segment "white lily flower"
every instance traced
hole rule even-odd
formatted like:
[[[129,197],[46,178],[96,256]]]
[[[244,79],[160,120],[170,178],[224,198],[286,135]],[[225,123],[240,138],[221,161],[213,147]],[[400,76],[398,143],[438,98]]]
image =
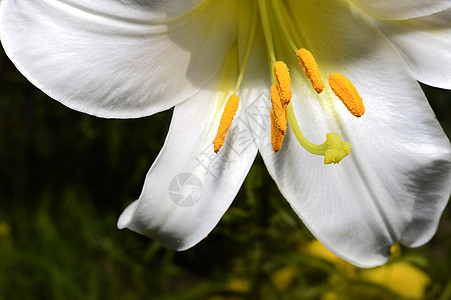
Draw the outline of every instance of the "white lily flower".
[[[31,82],[50,96],[71,108],[97,116],[113,118],[129,118],[147,116],[175,106],[171,125],[164,147],[148,172],[141,196],[124,211],[117,224],[161,241],[169,249],[186,250],[204,238],[216,225],[235,197],[247,174],[258,151],[281,192],[314,235],[335,254],[359,266],[376,266],[384,263],[390,255],[389,248],[398,241],[412,248],[424,244],[433,236],[451,191],[451,153],[449,141],[441,128],[416,80],[451,90],[451,1],[411,0],[302,0],[182,0],[2,0],[0,8],[0,38],[7,54],[17,67]],[[292,100],[286,99],[288,79],[277,79],[271,72],[276,61],[284,61],[290,68]],[[352,144],[352,149],[337,136],[328,135],[328,144],[321,144],[328,132],[336,132]],[[297,62],[296,53],[299,48],[308,48],[300,57],[306,71]],[[283,99],[271,106],[270,93],[273,82],[275,97]],[[226,102],[230,95],[233,102],[224,114],[224,121],[220,124]],[[212,143],[220,126],[219,138],[214,151]],[[320,80],[326,81],[330,73],[330,86],[321,87]],[[324,165],[324,154],[328,163],[342,160],[340,164]],[[271,133],[270,110],[273,117],[273,139]],[[288,127],[279,119],[288,116]],[[346,108],[334,94],[344,99]],[[240,101],[234,118],[236,102]],[[337,143],[341,148],[330,149]],[[306,75],[310,76],[314,89]]]

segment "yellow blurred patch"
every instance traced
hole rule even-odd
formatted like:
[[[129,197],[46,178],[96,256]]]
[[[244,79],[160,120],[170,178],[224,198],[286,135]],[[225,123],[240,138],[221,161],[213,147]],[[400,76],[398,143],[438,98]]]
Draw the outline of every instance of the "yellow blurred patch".
[[[9,236],[11,232],[11,228],[9,224],[3,221],[0,221],[0,237],[5,237]]]
[[[296,275],[292,267],[285,267],[281,268],[274,272],[271,276],[271,280],[275,288],[280,291],[284,291],[288,289],[294,282],[296,277]]]
[[[333,264],[343,275],[349,279],[355,279],[367,281],[384,287],[389,290],[405,298],[412,299],[424,299],[426,287],[432,282],[425,272],[411,264],[403,261],[396,261],[380,267],[369,269],[362,269],[358,268],[338,257],[321,244],[319,241],[315,240],[303,248],[303,252]],[[397,243],[391,247],[392,259],[401,257],[402,249],[401,245]],[[329,299],[331,300],[340,298],[340,294],[334,291],[323,294],[322,299]]]
[[[248,279],[242,278],[233,278],[227,282],[226,286],[228,290],[241,293],[247,293],[250,289],[250,282]]]
[[[339,294],[333,291],[329,291],[331,292],[327,292],[322,295],[321,300],[341,300],[342,298],[343,297]]]
[[[323,245],[318,240],[314,240],[305,247],[304,252],[308,254],[326,261],[334,265],[343,273],[350,277],[354,277],[355,273],[356,273],[357,267],[340,258],[334,254]]]
[[[387,288],[403,297],[411,299],[424,299],[426,287],[431,283],[431,281],[427,274],[418,268],[406,262],[402,262],[402,261],[372,269],[362,270],[361,278],[370,282],[384,286]]]
[[[391,246],[390,251],[391,254],[390,259],[394,259],[399,257],[402,253],[402,247],[400,243],[398,242],[397,242]]]

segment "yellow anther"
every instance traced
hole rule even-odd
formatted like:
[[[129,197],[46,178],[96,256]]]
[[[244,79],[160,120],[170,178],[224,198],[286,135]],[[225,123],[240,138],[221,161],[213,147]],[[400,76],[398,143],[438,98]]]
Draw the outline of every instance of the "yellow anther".
[[[218,153],[221,147],[223,146],[226,135],[230,127],[234,117],[238,108],[239,98],[236,94],[232,94],[228,99],[222,115],[216,137],[213,142],[214,146],[214,153]]]
[[[333,163],[337,164],[345,157],[351,152],[351,144],[342,140],[341,136],[337,132],[326,133],[326,139],[327,149],[325,153],[324,160],[324,164],[329,164]]]
[[[284,137],[284,136],[276,126],[275,123],[274,111],[271,108],[270,112],[271,126],[271,144],[274,152],[276,153],[281,150],[282,145]]]
[[[316,61],[311,52],[306,49],[302,48],[297,53],[297,55],[299,62],[303,68],[305,74],[310,81],[314,89],[318,94],[322,92],[325,86],[321,78],[318,66]]]
[[[276,61],[274,64],[274,73],[276,81],[277,89],[278,87],[280,97],[285,105],[286,105],[290,102],[292,97],[291,86],[291,82],[287,65],[284,62],[280,61]]]
[[[358,117],[362,116],[365,112],[365,107],[364,107],[362,99],[354,86],[351,81],[341,74],[337,73],[333,73],[329,75],[329,83],[334,93],[343,103],[347,108],[354,116]]]
[[[287,126],[287,118],[286,105],[283,104],[279,94],[279,91],[276,85],[272,85],[271,88],[271,94],[272,110],[274,114],[274,121],[275,125],[280,132],[284,135],[286,134]]]

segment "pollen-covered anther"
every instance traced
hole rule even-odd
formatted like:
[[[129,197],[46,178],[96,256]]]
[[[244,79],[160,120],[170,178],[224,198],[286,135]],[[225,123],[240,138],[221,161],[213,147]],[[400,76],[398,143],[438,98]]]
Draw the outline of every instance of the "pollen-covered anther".
[[[362,99],[358,93],[357,90],[351,82],[351,81],[341,74],[337,73],[333,73],[329,75],[329,83],[334,93],[343,103],[346,107],[354,116],[359,117],[365,113],[365,108]]]
[[[213,142],[214,146],[214,153],[218,153],[222,146],[223,146],[226,135],[230,127],[234,117],[238,108],[239,98],[236,94],[232,94],[228,99],[222,115],[216,137]]]
[[[324,90],[325,86],[322,80],[317,63],[314,57],[311,52],[306,49],[302,48],[297,53],[298,60],[303,69],[305,74],[310,81],[315,91],[319,94]]]
[[[286,105],[283,103],[279,94],[279,91],[276,85],[272,85],[271,88],[271,95],[272,109],[274,116],[274,121],[276,128],[280,131],[282,135],[286,135],[287,125],[287,116]]]
[[[289,105],[288,104],[291,100],[292,96],[291,87],[291,80],[289,74],[289,70],[287,66],[284,62],[280,61],[276,61],[274,64],[274,74],[276,81],[277,89],[278,87],[280,97],[285,105]]]
[[[275,123],[275,119],[274,112],[271,108],[270,112],[271,126],[271,142],[272,148],[275,153],[279,152],[281,150],[284,137],[284,136],[281,132],[277,127]]]

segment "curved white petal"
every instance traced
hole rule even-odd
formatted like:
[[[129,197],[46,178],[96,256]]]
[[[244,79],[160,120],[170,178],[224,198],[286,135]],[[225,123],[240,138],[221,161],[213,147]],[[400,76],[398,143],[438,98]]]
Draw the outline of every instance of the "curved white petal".
[[[382,21],[377,24],[398,50],[404,59],[413,77],[426,84],[451,90],[451,8],[449,10],[429,16],[401,21]]]
[[[328,88],[318,97],[295,62],[289,65],[294,89],[293,103],[304,134],[314,143],[323,143],[327,132],[337,132],[353,145],[351,154],[338,165],[323,165],[323,158],[306,152],[297,142],[291,131],[287,134],[281,151],[275,155],[271,150],[269,138],[260,139],[258,145],[269,171],[284,195],[311,232],[327,247],[337,255],[359,266],[371,267],[384,263],[389,256],[390,246],[399,240],[409,246],[418,246],[430,239],[436,230],[440,214],[443,210],[450,194],[451,166],[451,154],[450,145],[417,83],[406,73],[403,62],[396,52],[380,33],[357,15],[349,13],[337,3],[337,7],[328,10],[320,5],[303,5],[299,10],[299,28],[316,31],[318,37],[324,37],[331,32],[335,34],[334,39],[311,39],[304,41],[316,57],[321,71],[327,81],[328,73],[339,72],[350,78],[360,92],[366,107],[366,113],[360,118],[354,118]],[[313,21],[309,15],[319,19],[317,25],[303,21]],[[328,7],[334,3],[327,1],[323,3]]]
[[[221,0],[212,2],[197,0],[182,1],[100,0],[93,1],[87,0],[42,0],[38,1],[20,0],[2,0],[0,8],[0,38],[7,54],[21,72],[34,84],[53,98],[74,109],[98,116],[124,118],[149,115],[169,108],[193,95],[217,74],[227,52],[236,40],[236,20],[230,19],[237,15],[235,1]]]
[[[357,6],[371,16],[379,19],[388,20],[399,20],[413,18],[430,15],[451,8],[451,0],[372,0],[350,0]]]
[[[214,154],[212,142],[216,134],[225,99],[228,93],[217,92],[218,88],[216,80],[191,99],[176,106],[169,133],[163,148],[147,175],[140,199],[131,204],[121,216],[118,222],[118,228],[127,228],[149,236],[160,241],[170,249],[184,250],[191,247],[208,235],[231,204],[247,174],[257,153],[257,148],[250,132],[250,128],[245,115],[245,104],[240,100],[239,109],[234,119],[223,146],[218,154]],[[232,91],[232,87],[223,91]]]

